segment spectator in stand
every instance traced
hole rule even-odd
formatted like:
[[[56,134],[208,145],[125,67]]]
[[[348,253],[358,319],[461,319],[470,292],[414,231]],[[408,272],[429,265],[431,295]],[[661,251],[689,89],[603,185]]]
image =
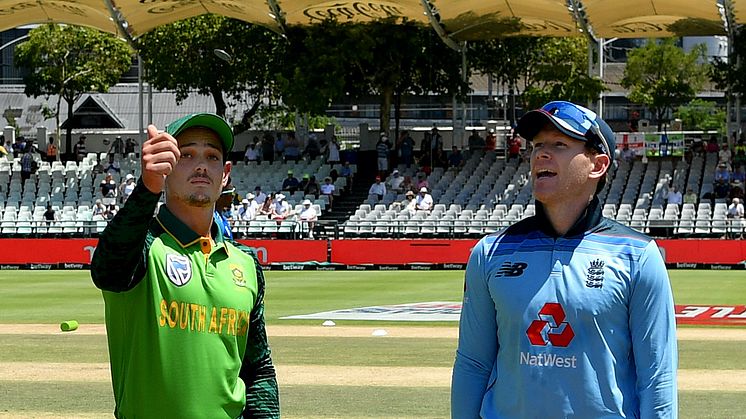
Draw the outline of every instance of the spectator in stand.
[[[78,163],[82,162],[83,158],[85,157],[87,153],[86,148],[86,142],[85,144],[86,137],[85,135],[81,135],[78,142],[74,145],[73,151],[76,157]]]
[[[108,151],[109,154],[124,156],[125,146],[124,142],[121,136],[116,136],[115,140],[114,141],[111,145]]]
[[[304,188],[304,194],[307,195],[312,195],[316,198],[318,198],[320,193],[320,187],[314,175],[310,176],[307,183]]]
[[[715,135],[712,135],[708,141],[706,148],[706,152],[709,153],[718,153],[720,149],[720,147],[718,147],[717,139]]]
[[[386,194],[386,188],[385,184],[381,182],[381,177],[376,175],[375,181],[369,189],[369,195],[375,195],[380,202]]]
[[[424,211],[430,211],[433,207],[434,202],[432,196],[428,192],[428,188],[424,187],[420,189],[420,192],[416,199],[416,209]]]
[[[128,157],[131,154],[137,154],[136,149],[137,151],[138,143],[132,138],[127,138],[125,142],[125,152]]]
[[[333,135],[331,141],[327,145],[325,150],[326,163],[330,165],[338,164],[341,160],[340,155],[340,147],[337,137]]]
[[[256,144],[252,143],[251,143],[246,146],[244,157],[245,164],[246,163],[252,162],[256,162],[258,163],[260,161],[259,156],[259,154],[256,149]]]
[[[311,200],[305,199],[302,203],[302,207],[298,215],[298,217],[302,224],[302,226],[305,225],[308,232],[308,239],[314,239],[314,232],[315,224],[318,220],[318,215],[312,205]]]
[[[715,199],[724,199],[728,197],[730,190],[730,185],[726,180],[722,179],[718,179],[715,183],[714,188],[714,195]]]
[[[299,186],[299,190],[303,191],[305,193],[306,186],[308,185],[310,179],[310,175],[308,173],[304,173],[300,182]]]
[[[274,205],[274,201],[275,197],[274,193],[270,193],[268,196],[267,194],[265,199],[259,208],[258,214],[264,216],[268,220],[272,215]]]
[[[433,167],[448,168],[449,166],[449,156],[444,149],[439,149],[435,151],[435,155],[433,159]]]
[[[121,169],[120,164],[119,162],[115,160],[115,155],[111,153],[109,154],[108,155],[108,162],[106,166],[105,167],[105,172],[112,175],[121,173]]]
[[[117,213],[119,208],[116,204],[111,204],[106,207],[106,210],[104,214],[104,217],[106,221],[110,221],[115,217]]]
[[[26,145],[27,145],[24,137],[22,136],[18,136],[20,137],[17,137],[15,142],[12,147],[14,158],[21,156],[21,158],[26,149]]]
[[[705,152],[705,147],[701,138],[697,137],[695,137],[692,142],[690,149],[693,155],[696,156],[703,156]]]
[[[433,158],[429,151],[422,154],[418,161],[419,167],[420,165],[419,171],[424,173],[428,176],[432,171]]]
[[[315,160],[320,154],[320,147],[317,139],[317,135],[314,133],[309,134],[308,141],[304,150],[303,154],[308,156],[309,161]]]
[[[724,162],[730,165],[732,161],[732,153],[730,149],[729,148],[727,143],[723,143],[721,148],[718,153],[718,159],[719,163]]]
[[[284,161],[285,155],[285,149],[286,145],[281,133],[277,132],[277,138],[274,144],[275,152],[275,159],[279,161]]]
[[[694,192],[692,188],[688,188],[686,193],[683,197],[683,203],[686,204],[692,204],[696,205],[698,200],[697,194],[695,193]]]
[[[519,136],[516,134],[509,140],[508,145],[508,161],[514,158],[520,161],[521,159],[521,148],[522,144]]]
[[[55,161],[57,160],[58,155],[58,151],[59,151],[57,146],[55,143],[55,138],[52,136],[50,136],[46,151],[46,161],[50,163],[50,165]]]
[[[117,190],[117,184],[112,175],[107,173],[104,179],[99,183],[100,191],[104,199],[103,201],[104,205],[110,205],[116,202]]]
[[[741,165],[732,173],[730,178],[732,182],[738,181],[745,185],[746,182],[746,167],[743,166],[745,165]]]
[[[297,162],[301,159],[300,147],[300,143],[296,137],[295,132],[292,131],[287,133],[287,139],[285,142],[285,148],[284,155],[285,161],[292,161]]]
[[[435,156],[435,152],[439,150],[443,150],[443,138],[436,126],[434,126],[431,130],[430,149],[431,155]]]
[[[133,174],[127,174],[124,180],[119,187],[119,196],[122,204],[124,204],[131,194],[136,186],[136,182]]]
[[[423,139],[421,140],[419,153],[417,157],[421,160],[420,161],[426,158],[429,160],[430,153],[432,140],[432,136],[430,132],[425,132],[423,135]]]
[[[327,176],[324,180],[324,184],[320,185],[320,191],[322,196],[326,196],[329,204],[329,209],[331,209],[333,205],[333,195],[335,190],[335,186],[332,182],[332,178]]]
[[[463,155],[456,145],[452,146],[452,151],[448,159],[448,164],[449,168],[451,167],[459,169],[463,164],[464,160]],[[483,147],[479,149],[481,150],[483,148]],[[471,152],[471,147],[470,150]]]
[[[388,156],[390,148],[388,141],[388,136],[382,132],[376,145],[377,164],[378,172],[378,176],[382,177],[382,178],[386,176],[388,171]]]
[[[238,208],[237,213],[237,218],[243,222],[248,222],[254,220],[256,217],[258,209],[258,205],[254,199],[254,194],[250,193],[242,200],[242,205]]]
[[[740,219],[744,218],[744,206],[742,203],[742,199],[734,198],[728,208],[727,213],[727,218],[736,219]]]
[[[743,184],[739,181],[734,181],[731,185],[729,193],[729,197],[731,200],[736,199],[740,199],[742,203],[744,199],[744,193]]]
[[[730,181],[730,172],[728,169],[728,164],[725,162],[720,162],[715,172],[715,176],[714,178],[716,182],[720,180],[723,180],[727,182]]]
[[[271,219],[281,221],[287,218],[291,215],[291,209],[289,204],[286,200],[284,195],[280,193],[276,195],[276,198],[272,207]]]
[[[414,161],[414,152],[415,142],[412,138],[407,130],[402,130],[400,136],[397,142],[397,147],[401,158],[400,163],[404,164],[408,168],[410,168]]]
[[[103,162],[99,160],[97,160],[95,165],[92,168],[92,172],[95,176],[97,174],[101,174],[105,173],[105,168]]]
[[[411,216],[415,214],[416,210],[417,203],[415,199],[415,193],[412,191],[407,191],[405,195],[405,199],[400,203],[401,210],[406,210],[409,214]]]
[[[401,186],[404,180],[400,173],[397,169],[394,169],[391,176],[387,183],[387,188],[397,193],[402,193],[402,188]]]
[[[274,138],[269,131],[265,131],[261,142],[262,158],[263,161],[267,161],[271,164],[274,160],[275,149],[274,142]]]
[[[25,181],[30,178],[31,174],[35,172],[35,167],[36,163],[33,156],[32,152],[32,148],[30,145],[25,148],[22,156],[20,161],[21,169],[20,173],[21,177],[21,182],[22,186],[25,186]]]
[[[106,207],[103,204],[101,199],[97,199],[94,206],[92,210],[92,214],[93,216],[98,215],[104,216],[106,211]]]
[[[351,188],[353,179],[352,167],[350,165],[349,161],[345,161],[340,171],[340,176],[344,177],[348,180],[347,181],[348,188]]]
[[[418,179],[416,185],[416,190],[418,191],[422,189],[423,188],[429,188],[429,183],[428,181],[425,173],[420,172],[419,174],[418,172]]]
[[[485,139],[485,146],[484,148],[485,152],[494,151],[496,148],[497,139],[494,128],[490,128],[487,135]]]
[[[469,151],[473,152],[482,151],[485,149],[486,141],[478,134],[477,130],[473,130],[470,136],[468,139],[468,143]]]
[[[667,203],[672,205],[674,204],[680,207],[683,201],[683,197],[681,193],[675,185],[674,184],[668,192],[666,199],[667,199]]]
[[[628,144],[624,144],[621,154],[621,157],[624,162],[631,163],[633,162],[635,158],[635,154],[633,150],[630,149]]]
[[[746,165],[746,145],[743,139],[740,139],[734,149],[733,163],[736,167],[740,167]]]
[[[411,176],[407,175],[406,175],[400,186],[400,190],[401,189],[403,193],[412,192],[413,196],[414,195],[416,190],[417,190],[416,186],[413,181]]]
[[[257,204],[262,205],[265,201],[267,198],[267,194],[263,193],[261,187],[262,186],[257,185],[255,188],[254,193]]]
[[[56,212],[53,208],[50,202],[47,202],[46,209],[43,215],[47,225],[52,223],[51,222],[53,221],[57,221],[59,218]]]
[[[296,192],[301,184],[298,179],[294,177],[294,173],[293,170],[287,170],[287,178],[283,180],[282,189],[290,192],[291,194]]]

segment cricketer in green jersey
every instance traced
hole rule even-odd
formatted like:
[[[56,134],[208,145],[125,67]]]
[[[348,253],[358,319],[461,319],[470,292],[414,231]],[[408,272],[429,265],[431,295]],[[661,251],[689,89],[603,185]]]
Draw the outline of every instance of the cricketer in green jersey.
[[[206,418],[280,418],[278,389],[265,329],[263,302],[265,277],[252,250],[224,237],[213,216],[215,203],[228,179],[231,165],[227,158],[233,144],[232,130],[222,118],[211,114],[193,114],[175,121],[160,133],[153,124],[148,127],[148,139],[142,146],[142,175],[125,205],[102,233],[92,260],[92,281],[103,291],[116,418]],[[153,215],[163,191],[167,202]]]

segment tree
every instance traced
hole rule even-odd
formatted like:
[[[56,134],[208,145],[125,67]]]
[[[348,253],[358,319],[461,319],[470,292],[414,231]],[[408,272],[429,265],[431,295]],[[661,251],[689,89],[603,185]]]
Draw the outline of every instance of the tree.
[[[629,99],[633,102],[645,105],[653,112],[657,122],[658,130],[662,129],[664,118],[676,105],[686,103],[693,99],[703,84],[709,71],[709,66],[704,60],[705,47],[701,44],[688,53],[674,44],[674,39],[666,39],[661,41],[650,40],[645,46],[632,50],[629,54],[623,78],[621,82],[622,86],[630,90]]]
[[[678,108],[676,115],[682,121],[683,129],[700,130],[718,130],[720,133],[725,132],[725,112],[717,107],[714,102],[698,99],[694,99],[689,103]]]
[[[242,115],[236,116],[237,131],[247,128],[265,98],[272,98],[275,86],[275,76],[284,52],[284,42],[280,36],[263,27],[245,22],[216,15],[208,14],[180,21],[157,28],[139,38],[137,47],[146,70],[146,78],[157,89],[175,90],[177,103],[181,103],[194,89],[200,94],[212,96],[216,113],[225,117],[227,106],[226,99],[250,104],[250,108]],[[214,54],[214,50],[225,50],[231,58],[227,63]]]
[[[58,101],[54,113],[58,131],[60,124],[59,117],[61,99],[66,100],[68,118],[72,118],[74,102],[87,92],[106,92],[131,65],[132,51],[125,42],[111,35],[87,27],[51,24],[45,24],[30,31],[28,40],[20,44],[15,50],[15,61],[19,66],[31,70],[24,78],[26,95],[36,97],[43,95],[58,95]],[[72,126],[68,126],[66,134],[66,150],[72,150]]]
[[[534,109],[551,100],[565,100],[580,103],[585,103],[595,99],[605,88],[601,79],[587,75],[588,43],[586,38],[513,37],[475,42],[470,44],[469,59],[475,70],[485,74],[489,74],[500,84],[508,85],[515,95],[519,95],[523,109]]]
[[[380,122],[382,130],[389,130],[391,106],[398,106],[403,95],[429,93],[465,94],[467,86],[460,79],[460,56],[454,51],[450,50],[432,34],[432,30],[412,22],[396,23],[390,19],[364,23],[340,23],[331,19],[309,27],[292,27],[288,33],[289,45],[287,62],[282,75],[283,102],[300,113],[322,114],[331,103],[345,98],[376,94],[381,98]]]
[[[361,58],[361,64],[351,68],[360,72],[349,77],[351,81],[361,80],[357,85],[363,88],[363,92],[380,95],[380,127],[383,132],[388,132],[390,128],[390,113],[392,105],[395,107],[396,129],[400,116],[401,97],[406,95],[437,94],[464,96],[468,90],[468,84],[462,81],[461,66],[461,55],[444,44],[430,28],[413,22],[403,22],[397,25],[391,20],[380,20],[364,25],[360,32],[362,44],[371,46]]]

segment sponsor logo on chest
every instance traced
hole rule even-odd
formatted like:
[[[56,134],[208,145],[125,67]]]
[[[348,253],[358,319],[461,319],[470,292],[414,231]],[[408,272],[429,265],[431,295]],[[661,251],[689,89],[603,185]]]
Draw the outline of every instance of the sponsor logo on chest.
[[[558,303],[546,303],[537,314],[537,318],[531,322],[526,331],[527,337],[532,347],[547,347],[568,348],[575,336],[574,330],[566,319],[564,308]],[[577,368],[577,356],[561,356],[556,354],[546,353],[533,354],[525,351],[519,353],[519,364],[524,365],[552,368]]]

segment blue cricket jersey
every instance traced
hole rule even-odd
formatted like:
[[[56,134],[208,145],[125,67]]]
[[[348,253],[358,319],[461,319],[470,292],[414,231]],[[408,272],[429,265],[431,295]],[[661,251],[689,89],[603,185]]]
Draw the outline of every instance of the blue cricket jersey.
[[[525,219],[501,232],[483,238],[472,251],[467,267],[459,341],[453,373],[451,406],[453,418],[677,418],[677,349],[673,298],[664,262],[655,242],[650,238],[602,216],[598,199],[594,198],[583,216],[565,236],[557,236],[538,202],[536,216]]]

